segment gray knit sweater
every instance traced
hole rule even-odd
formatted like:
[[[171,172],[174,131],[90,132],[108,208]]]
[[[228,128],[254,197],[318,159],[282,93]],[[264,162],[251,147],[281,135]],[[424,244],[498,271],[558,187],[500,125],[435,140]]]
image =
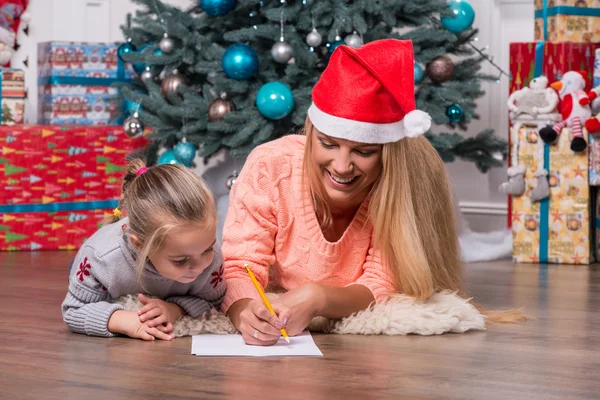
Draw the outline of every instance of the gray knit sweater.
[[[219,307],[227,288],[223,279],[222,252],[216,245],[213,261],[194,282],[184,284],[161,276],[151,263],[147,263],[141,278],[137,279],[136,264],[137,251],[132,246],[124,233],[128,219],[124,218],[118,222],[104,226],[85,242],[75,258],[70,275],[68,292],[62,304],[62,312],[64,321],[72,331],[89,335],[110,337],[116,335],[108,331],[108,321],[113,312],[124,309],[121,305],[112,303],[113,300],[125,295],[141,293],[177,304],[190,316],[197,317],[209,309]]]

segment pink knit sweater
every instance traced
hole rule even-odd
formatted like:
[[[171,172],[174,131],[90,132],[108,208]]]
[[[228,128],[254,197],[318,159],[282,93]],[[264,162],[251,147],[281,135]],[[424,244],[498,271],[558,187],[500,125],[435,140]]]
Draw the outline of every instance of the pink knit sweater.
[[[244,263],[248,264],[263,287],[290,290],[310,282],[337,287],[342,287],[354,284],[362,284],[371,290],[377,302],[384,300],[395,287],[392,278],[385,270],[378,251],[373,248],[373,227],[368,218],[368,199],[363,202],[343,236],[335,244],[326,240],[319,225],[308,190],[302,187],[303,157],[306,137],[298,135],[290,135],[257,147],[250,155],[230,193],[230,205],[223,231],[224,276],[227,281],[227,290],[222,306],[225,313],[234,302],[244,298],[260,298],[244,268]]]

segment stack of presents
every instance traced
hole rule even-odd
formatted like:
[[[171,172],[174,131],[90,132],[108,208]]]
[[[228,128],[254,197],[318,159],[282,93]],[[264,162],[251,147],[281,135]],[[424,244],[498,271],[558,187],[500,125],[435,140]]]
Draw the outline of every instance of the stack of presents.
[[[507,181],[500,186],[501,191],[510,195],[509,219],[513,234],[513,258],[514,262],[541,263],[588,264],[598,259],[600,223],[600,132],[600,0],[536,0],[535,42],[510,43],[511,82],[508,102],[510,125],[510,157]]]
[[[123,117],[117,90],[111,85],[115,82],[124,82],[132,78],[132,73],[117,57],[117,44],[48,42],[38,44],[38,125],[24,125],[25,88],[23,71],[12,69],[0,69],[2,103],[0,133],[0,250],[10,251],[76,249],[96,231],[107,215],[111,215],[118,202],[127,155],[145,147],[145,137],[127,137],[121,126]]]

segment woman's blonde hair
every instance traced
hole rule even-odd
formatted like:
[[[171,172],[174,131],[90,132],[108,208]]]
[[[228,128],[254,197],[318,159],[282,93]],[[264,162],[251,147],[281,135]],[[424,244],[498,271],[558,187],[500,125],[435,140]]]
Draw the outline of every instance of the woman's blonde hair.
[[[398,292],[419,299],[426,299],[434,293],[445,290],[455,291],[465,296],[461,256],[459,244],[453,193],[444,163],[426,137],[420,136],[382,145],[381,173],[373,188],[369,208],[370,220],[374,228],[375,242],[390,273],[395,279]],[[313,124],[307,117],[305,125],[306,144],[304,156],[304,173],[308,180],[316,213],[323,230],[332,224],[326,191],[312,162]],[[489,322],[516,322],[524,316],[517,311],[485,312]]]
[[[212,193],[202,178],[197,175],[191,170],[181,165],[164,164],[151,167],[137,177],[137,172],[146,167],[145,161],[141,159],[134,159],[129,162],[122,184],[122,192],[118,208],[130,218],[127,225],[128,234],[135,235],[141,247],[138,258],[138,275],[142,273],[144,266],[149,256],[158,249],[169,232],[194,225],[207,229],[216,229],[217,217]],[[119,216],[113,216],[106,222],[111,223],[119,220]]]

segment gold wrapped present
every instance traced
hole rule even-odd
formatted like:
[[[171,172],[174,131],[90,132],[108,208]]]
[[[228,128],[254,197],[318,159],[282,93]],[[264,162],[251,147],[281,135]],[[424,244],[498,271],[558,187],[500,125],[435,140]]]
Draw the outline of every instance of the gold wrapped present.
[[[518,163],[525,168],[525,192],[520,196],[512,196],[513,259],[515,262],[581,264],[588,264],[593,261],[591,237],[591,199],[588,174],[588,151],[576,153],[570,149],[571,136],[569,127],[563,130],[556,143],[550,145],[543,143],[534,127],[520,127],[518,134]],[[546,179],[549,187],[549,196],[541,200],[535,199],[534,192],[537,186],[545,183],[539,179]],[[517,138],[513,130],[512,138]],[[587,131],[583,136],[587,140]]]
[[[534,35],[536,41],[567,41],[592,43],[600,42],[600,1],[596,0],[535,0],[535,30]]]

